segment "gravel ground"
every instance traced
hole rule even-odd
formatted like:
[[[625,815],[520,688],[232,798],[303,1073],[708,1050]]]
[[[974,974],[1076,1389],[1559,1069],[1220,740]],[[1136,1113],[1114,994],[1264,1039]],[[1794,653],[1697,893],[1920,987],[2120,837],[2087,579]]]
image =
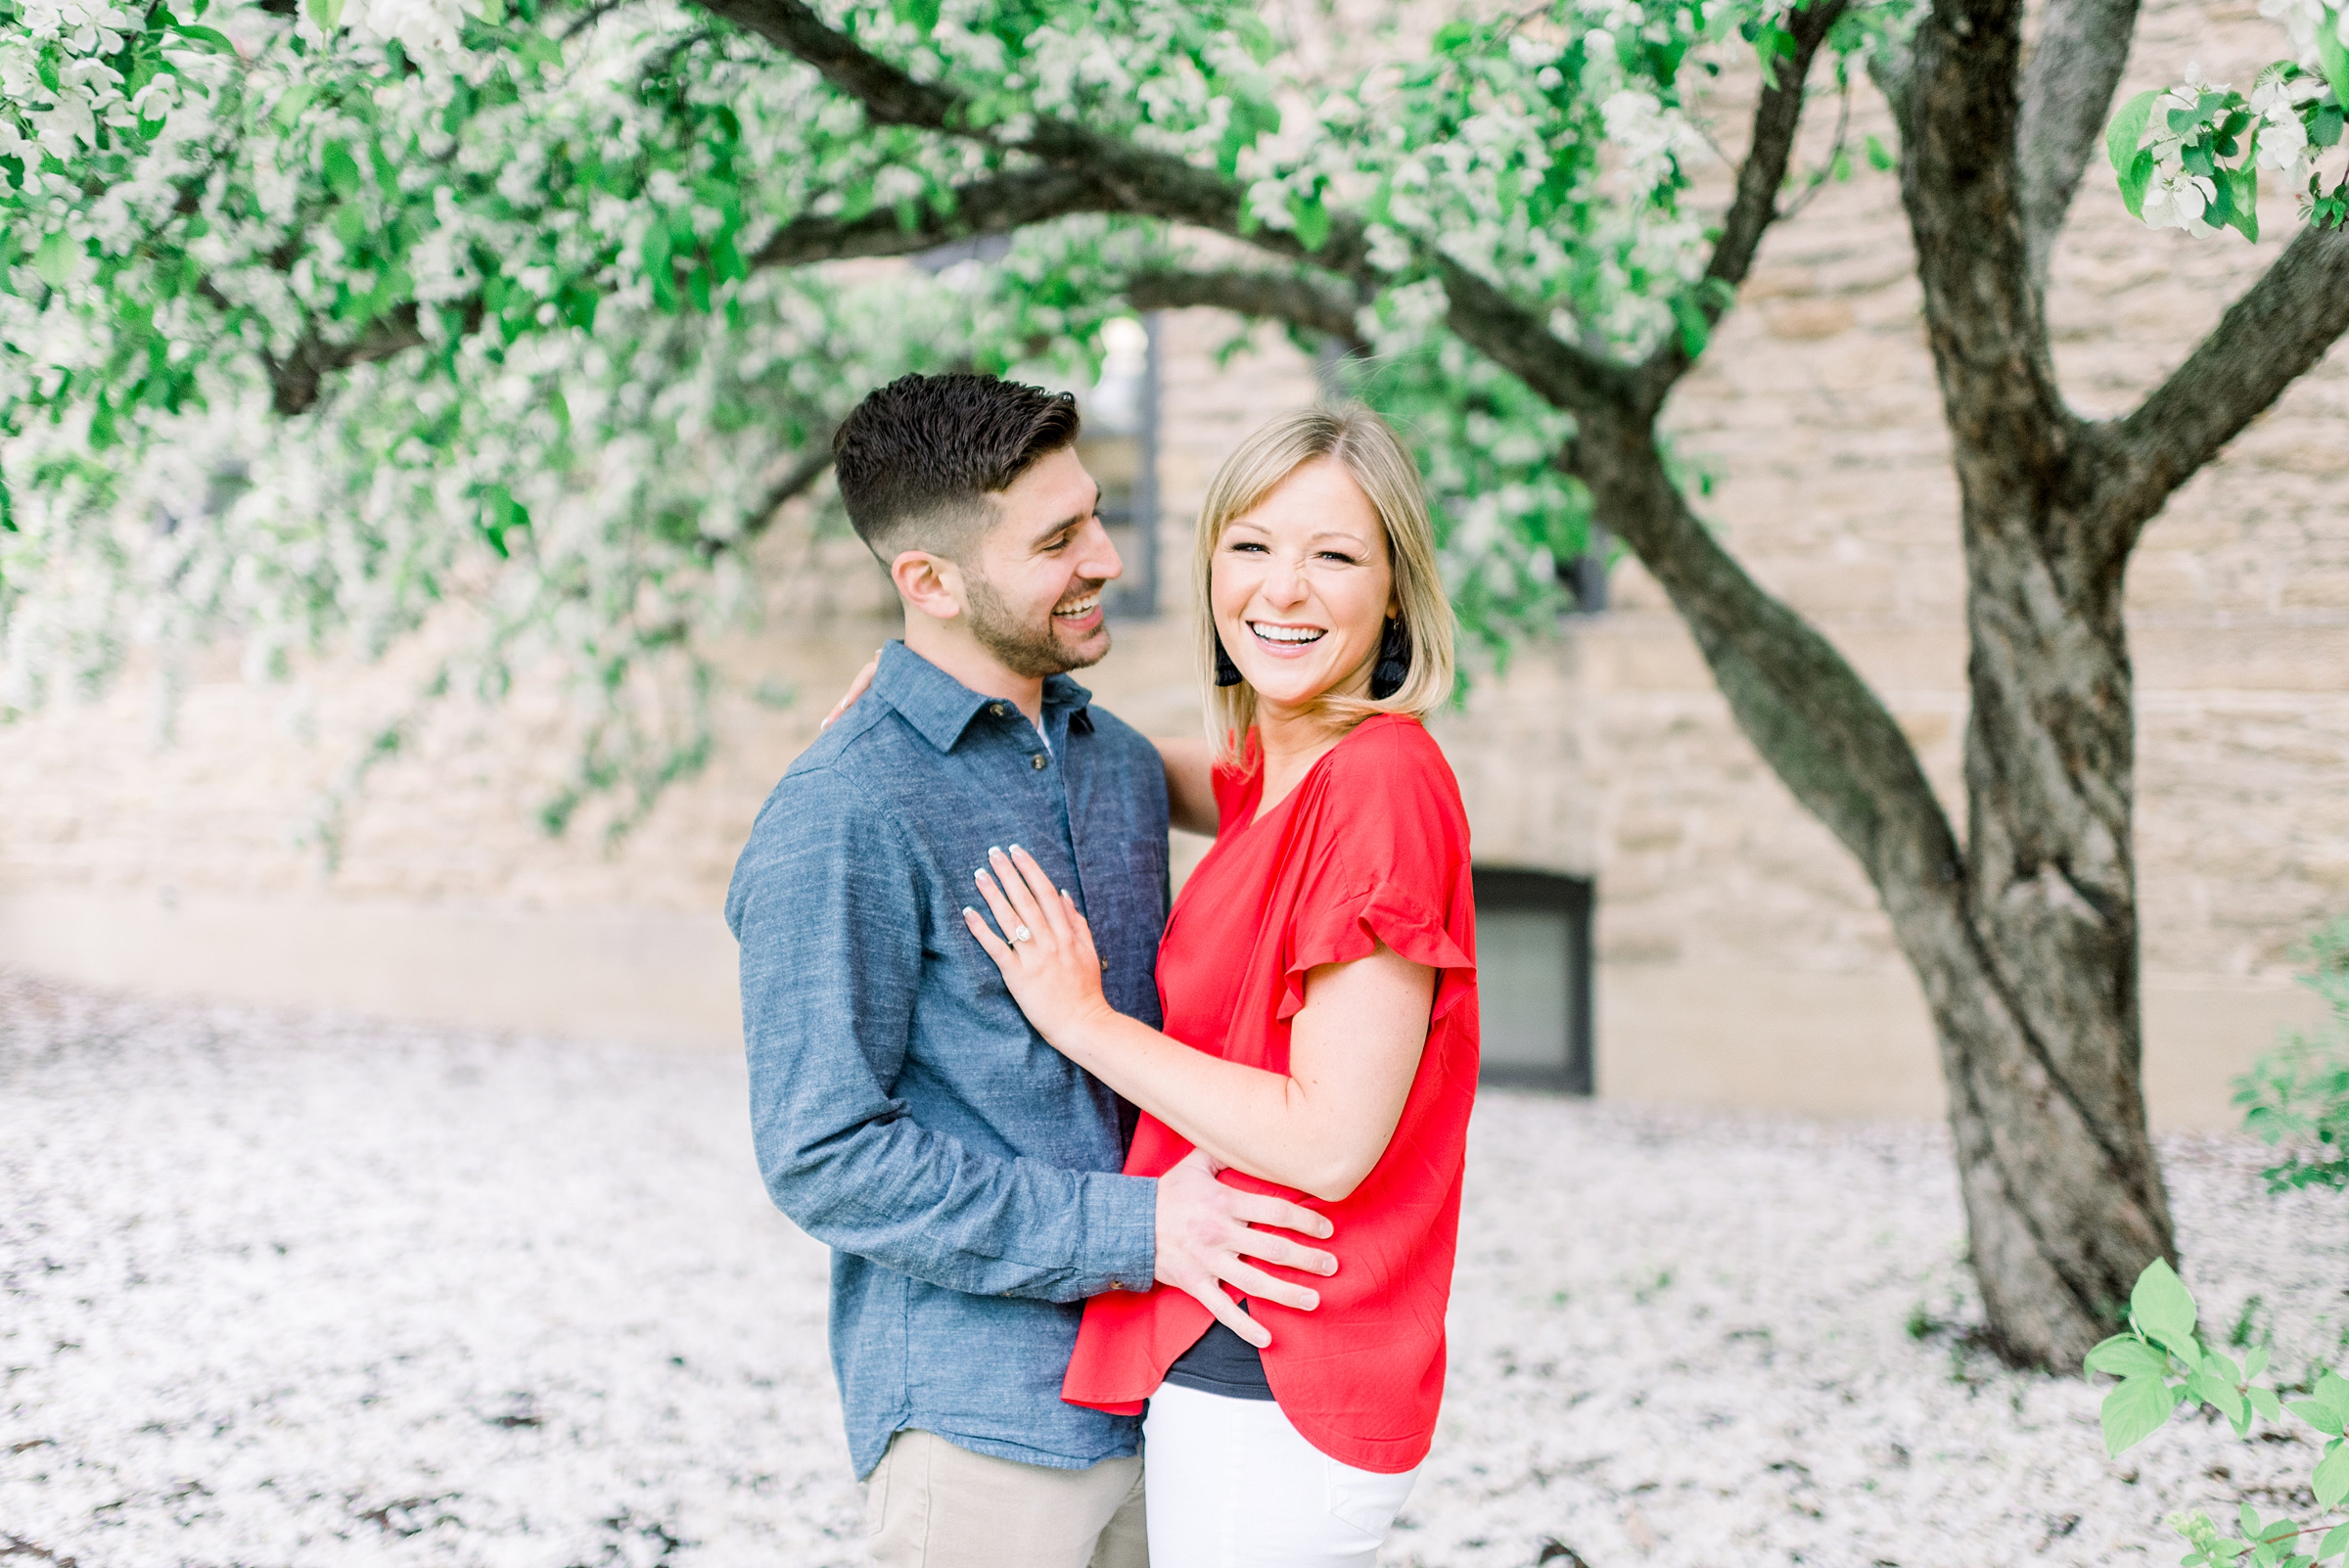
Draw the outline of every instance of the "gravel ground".
[[[92,995],[0,976],[0,1562],[105,1568],[316,1568],[343,1563],[819,1568],[859,1563],[860,1503],[845,1458],[823,1342],[824,1253],[769,1208],[751,1166],[737,1062]],[[2103,1458],[2090,1387],[2006,1371],[1969,1343],[1980,1313],[1958,1260],[1961,1229],[1944,1137],[1932,1127],[1859,1127],[1649,1112],[1496,1092],[1475,1123],[1444,1428],[1387,1555],[1391,1565],[1964,1565],[2176,1560],[2162,1513],[2251,1499],[2270,1513],[2301,1487],[2315,1451],[2184,1422],[2116,1463]],[[2282,1368],[2342,1358],[2349,1223],[2338,1200],[2267,1198],[2240,1142],[2174,1139],[2163,1146],[2192,1283],[2214,1316],[2273,1340]]]

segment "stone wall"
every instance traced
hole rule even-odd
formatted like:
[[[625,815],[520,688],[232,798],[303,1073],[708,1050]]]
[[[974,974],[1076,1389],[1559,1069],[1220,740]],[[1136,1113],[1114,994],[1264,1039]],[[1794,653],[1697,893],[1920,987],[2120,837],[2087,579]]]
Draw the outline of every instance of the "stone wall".
[[[354,744],[399,705],[424,661],[306,670],[298,697],[242,686],[228,665],[193,671],[170,745],[160,744],[141,683],[0,734],[0,957],[111,981],[709,1044],[732,1043],[731,950],[715,913],[734,853],[760,799],[854,667],[895,625],[883,579],[852,540],[814,538],[788,519],[762,546],[770,629],[726,651],[738,693],[722,703],[719,759],[622,843],[545,838],[532,823],[563,748],[560,705],[529,688],[498,710],[447,709],[372,786],[334,877],[293,840]],[[1931,1114],[1940,1102],[1930,1031],[1870,892],[1839,846],[1798,807],[1737,733],[1689,640],[1635,562],[1620,563],[1607,614],[1567,621],[1439,727],[1471,803],[1482,860],[1590,875],[1598,887],[1600,1092],[1837,1114]],[[2141,719],[2139,822],[2147,973],[2149,1080],[2157,1120],[2224,1122],[2227,1081],[2299,1005],[2284,978],[2290,945],[2349,896],[2349,348],[2298,384],[2150,527],[2129,579]],[[1746,295],[1670,411],[1679,450],[1715,481],[1703,510],[1760,579],[1813,619],[1882,691],[1962,827],[1963,638],[1955,491],[1895,180],[1862,168],[1770,237]],[[2151,233],[2126,217],[2100,168],[2087,180],[2056,261],[2050,310],[2064,386],[2084,415],[2124,411],[2185,354],[2293,231],[2289,201],[2270,202],[2262,245]],[[1167,318],[1160,618],[1120,627],[1117,652],[1086,682],[1146,731],[1191,732],[1200,713],[1190,666],[1190,520],[1216,461],[1251,424],[1314,394],[1313,366],[1273,335],[1219,370],[1231,319],[1196,311]],[[2281,46],[2250,3],[2153,7],[2132,73],[2151,85],[2195,62],[2240,81]],[[803,700],[780,713],[739,695],[764,679],[796,684]],[[1861,93],[1851,134],[1889,134],[1871,94]]]

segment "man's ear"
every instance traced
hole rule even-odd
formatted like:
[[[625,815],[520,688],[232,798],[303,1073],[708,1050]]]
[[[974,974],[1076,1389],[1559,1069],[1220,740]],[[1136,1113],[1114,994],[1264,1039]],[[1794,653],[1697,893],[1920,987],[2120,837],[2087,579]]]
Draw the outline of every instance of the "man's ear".
[[[909,550],[899,553],[890,565],[890,576],[906,605],[939,622],[949,622],[963,614],[963,582],[959,567],[951,559],[925,551]]]

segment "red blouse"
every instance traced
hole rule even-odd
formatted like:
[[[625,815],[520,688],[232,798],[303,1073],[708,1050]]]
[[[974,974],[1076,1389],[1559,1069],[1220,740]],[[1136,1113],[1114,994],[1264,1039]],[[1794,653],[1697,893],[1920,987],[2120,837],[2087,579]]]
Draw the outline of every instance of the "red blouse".
[[[1216,771],[1219,835],[1174,906],[1157,966],[1168,1035],[1199,1049],[1276,1073],[1287,1072],[1290,1031],[1311,968],[1369,956],[1376,941],[1438,973],[1429,1037],[1398,1126],[1378,1164],[1349,1197],[1334,1203],[1226,1170],[1221,1179],[1244,1190],[1277,1194],[1330,1216],[1339,1271],[1327,1279],[1267,1267],[1317,1288],[1321,1305],[1309,1314],[1255,1300],[1249,1309],[1273,1336],[1264,1355],[1267,1378],[1285,1416],[1314,1448],[1356,1468],[1395,1474],[1417,1466],[1430,1448],[1446,1370],[1445,1315],[1453,1265],[1465,1139],[1480,1059],[1469,833],[1455,780],[1440,750],[1415,718],[1381,714],[1362,721],[1316,763],[1288,797],[1258,821],[1262,768]],[[1088,1301],[1062,1396],[1070,1402],[1130,1415],[1214,1319],[1187,1294],[1160,1285],[1144,1293],[1115,1292]],[[1192,1150],[1190,1142],[1144,1114],[1124,1170],[1157,1176]]]

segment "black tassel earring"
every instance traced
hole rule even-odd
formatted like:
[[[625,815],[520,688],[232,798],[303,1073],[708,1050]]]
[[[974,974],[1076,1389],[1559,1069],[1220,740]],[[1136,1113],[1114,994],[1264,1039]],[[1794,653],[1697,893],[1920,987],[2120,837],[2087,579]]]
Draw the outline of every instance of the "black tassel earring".
[[[1377,663],[1370,683],[1370,694],[1373,700],[1384,700],[1399,691],[1408,675],[1412,657],[1412,648],[1407,630],[1399,617],[1386,620]]]
[[[1240,684],[1243,679],[1242,674],[1227,653],[1218,632],[1215,637],[1215,684],[1220,688]]]

